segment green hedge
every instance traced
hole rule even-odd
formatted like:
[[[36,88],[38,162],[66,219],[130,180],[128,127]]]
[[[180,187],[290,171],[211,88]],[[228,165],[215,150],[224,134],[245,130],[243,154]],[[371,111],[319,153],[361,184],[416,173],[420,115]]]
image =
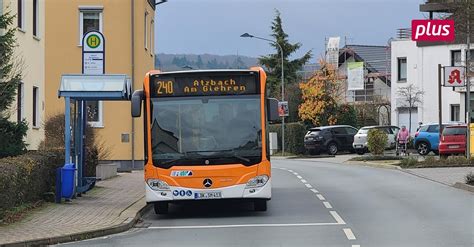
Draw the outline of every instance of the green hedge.
[[[24,138],[28,129],[27,123],[23,121],[19,123],[10,122],[7,118],[0,116],[0,158],[19,155],[26,152],[26,145],[24,141]]]
[[[304,137],[307,131],[303,123],[291,123],[285,124],[285,152],[296,154],[305,154],[304,141]],[[281,124],[274,124],[269,126],[269,132],[277,132],[278,138],[278,147],[281,151]]]
[[[63,153],[57,152],[30,152],[19,156],[0,159],[0,221],[4,218],[8,210],[26,203],[33,203],[43,199],[48,192],[54,192],[56,173],[56,168],[64,165],[64,158]]]

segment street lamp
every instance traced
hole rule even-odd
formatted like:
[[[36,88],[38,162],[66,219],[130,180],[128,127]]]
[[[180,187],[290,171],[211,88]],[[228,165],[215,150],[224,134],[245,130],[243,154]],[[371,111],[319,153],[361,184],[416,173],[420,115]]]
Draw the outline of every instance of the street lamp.
[[[252,35],[248,33],[244,33],[239,37],[248,38],[253,38],[262,40],[270,42],[274,44],[276,44],[280,51],[281,57],[281,101],[284,101],[284,57],[283,50],[281,46],[278,42],[268,39]],[[285,133],[284,135],[285,118],[286,117],[282,116],[282,155],[284,155],[285,145]]]

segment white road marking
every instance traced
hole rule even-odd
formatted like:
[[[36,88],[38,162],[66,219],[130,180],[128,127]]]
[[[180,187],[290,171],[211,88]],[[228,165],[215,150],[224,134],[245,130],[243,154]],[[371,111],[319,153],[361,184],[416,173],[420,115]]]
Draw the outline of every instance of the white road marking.
[[[348,240],[355,240],[356,238],[355,236],[350,228],[344,228],[343,230]]]
[[[352,247],[360,247],[360,245],[352,245]]]
[[[330,211],[330,213],[336,221],[337,223],[342,224],[346,224],[345,222],[339,215],[336,211]]]
[[[180,226],[172,227],[149,227],[149,229],[178,229],[201,228],[220,228],[243,227],[268,227],[299,226],[304,226],[339,225],[345,225],[346,223],[339,214],[335,211],[330,211],[330,213],[337,223],[313,223],[291,224],[267,224],[233,225],[229,225],[207,226],[188,226],[178,227]],[[301,182],[305,184],[305,186],[315,193],[319,200],[323,201],[324,206],[328,209],[333,209],[332,205],[328,202],[324,200],[326,200],[322,194],[319,194],[318,190],[314,189],[310,184],[299,175],[291,170],[286,170],[293,173],[297,178],[301,180]],[[349,228],[342,228],[348,240],[355,240],[356,238],[351,229]],[[360,247],[360,245],[352,245],[352,247]]]
[[[151,226],[145,229],[202,229],[223,228],[232,228],[255,227],[293,227],[316,226],[321,226],[342,225],[346,223],[332,222],[330,223],[301,223],[267,224],[252,224],[230,225],[207,225],[185,226]]]

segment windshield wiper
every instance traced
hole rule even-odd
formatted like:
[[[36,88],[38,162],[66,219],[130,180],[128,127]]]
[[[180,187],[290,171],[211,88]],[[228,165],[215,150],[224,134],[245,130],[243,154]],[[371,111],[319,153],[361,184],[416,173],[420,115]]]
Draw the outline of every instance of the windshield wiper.
[[[244,157],[237,154],[236,150],[239,150],[237,149],[229,149],[225,150],[210,150],[198,151],[194,151],[186,152],[186,154],[191,153],[211,153],[226,152],[230,152],[232,158],[237,158],[237,159],[246,163],[250,163],[250,159],[248,159]],[[208,158],[214,158],[212,156]],[[218,158],[217,156],[216,158]]]
[[[187,154],[195,154],[204,153],[208,153],[223,152],[234,151],[233,149],[229,149],[227,150],[208,150],[196,151],[192,151],[184,152],[185,156]]]

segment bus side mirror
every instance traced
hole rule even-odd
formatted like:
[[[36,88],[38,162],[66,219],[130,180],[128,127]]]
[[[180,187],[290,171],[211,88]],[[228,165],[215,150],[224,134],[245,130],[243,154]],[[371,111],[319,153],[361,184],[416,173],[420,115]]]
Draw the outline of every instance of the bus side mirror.
[[[142,101],[144,97],[143,96],[143,90],[137,90],[132,94],[131,101],[131,111],[132,117],[140,117],[141,115]]]
[[[273,122],[279,119],[278,106],[278,100],[274,98],[268,98],[267,101],[267,118],[269,122]]]

